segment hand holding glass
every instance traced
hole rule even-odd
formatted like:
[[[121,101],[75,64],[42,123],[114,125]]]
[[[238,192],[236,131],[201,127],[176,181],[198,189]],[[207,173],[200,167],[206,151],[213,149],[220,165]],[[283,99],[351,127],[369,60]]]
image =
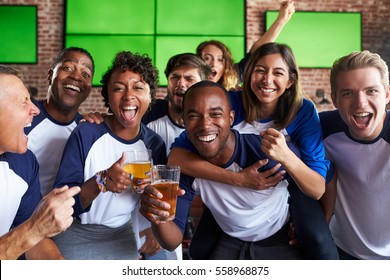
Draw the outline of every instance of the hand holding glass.
[[[122,167],[126,172],[132,175],[133,179],[133,189],[135,190],[138,184],[138,180],[148,178],[149,176],[152,163],[152,152],[149,148],[145,150],[133,150],[125,152],[126,159]]]
[[[168,217],[163,217],[154,215],[155,219],[161,221],[172,221],[175,217],[176,210],[177,194],[179,189],[180,171],[180,166],[160,165],[154,165],[151,170],[151,176],[152,186],[158,190],[163,196],[161,200],[170,204],[169,215]]]

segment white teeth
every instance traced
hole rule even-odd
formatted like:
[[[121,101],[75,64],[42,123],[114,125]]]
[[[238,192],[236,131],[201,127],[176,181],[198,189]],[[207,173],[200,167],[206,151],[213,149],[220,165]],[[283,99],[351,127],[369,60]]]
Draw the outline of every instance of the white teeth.
[[[354,115],[357,117],[365,117],[371,114],[369,113],[366,112],[362,113],[358,113]]]
[[[124,109],[122,110],[135,110],[138,108],[135,106],[127,106],[122,108]]]
[[[76,86],[69,84],[64,86],[66,87],[64,88],[68,88],[78,91],[76,92],[80,92],[80,88]]]
[[[200,141],[207,142],[213,141],[216,137],[216,134],[212,134],[214,135],[202,136],[198,136],[198,138]]]
[[[262,88],[262,91],[265,93],[271,93],[275,90],[273,89],[266,89]]]

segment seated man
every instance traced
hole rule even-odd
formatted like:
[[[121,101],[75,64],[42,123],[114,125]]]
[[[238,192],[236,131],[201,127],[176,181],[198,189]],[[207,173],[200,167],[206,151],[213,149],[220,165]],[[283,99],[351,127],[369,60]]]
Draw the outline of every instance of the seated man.
[[[27,259],[62,259],[61,255],[53,241],[49,238],[63,231],[71,224],[74,200],[73,196],[79,192],[79,187],[70,190],[66,186],[51,192],[41,200],[40,186],[38,176],[38,163],[33,153],[27,149],[27,138],[24,133],[24,127],[31,124],[33,117],[39,114],[39,109],[31,102],[29,93],[18,75],[18,71],[10,67],[0,65],[0,171],[2,182],[0,189],[0,203],[1,207],[0,218],[0,259],[16,259],[24,253]]]
[[[262,190],[247,189],[189,176],[181,174],[179,195],[175,220],[163,223],[156,220],[153,215],[167,217],[169,205],[159,200],[162,194],[149,185],[141,196],[141,213],[152,222],[152,227],[156,237],[164,248],[171,250],[175,249],[182,241],[188,210],[195,196],[199,194],[203,202],[210,210],[218,224],[224,230],[210,256],[211,259],[303,259],[300,251],[295,247],[289,245],[288,228],[289,221],[288,182],[285,178],[275,186]],[[225,89],[218,84],[210,81],[201,81],[188,89],[183,101],[183,118],[189,146],[203,158],[214,164],[231,170],[238,171],[267,157],[261,149],[261,139],[259,135],[253,134],[241,135],[230,127],[234,119],[234,113],[231,109],[230,100]],[[272,174],[276,171],[273,167],[276,163],[270,159],[263,169]],[[295,151],[294,147],[290,148]]]

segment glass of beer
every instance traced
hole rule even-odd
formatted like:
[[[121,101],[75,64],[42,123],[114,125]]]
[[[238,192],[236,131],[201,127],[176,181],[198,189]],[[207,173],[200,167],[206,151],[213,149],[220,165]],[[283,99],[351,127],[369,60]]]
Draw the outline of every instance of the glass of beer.
[[[175,218],[177,197],[177,193],[179,188],[180,172],[180,167],[171,165],[156,165],[151,168],[151,176],[152,186],[158,190],[163,196],[161,200],[170,204],[169,215],[168,217],[163,217],[155,215],[155,219],[162,221],[170,221]]]
[[[126,151],[125,154],[126,158],[125,162],[122,166],[123,169],[132,176],[133,182],[133,190],[136,190],[136,186],[138,185],[138,180],[141,179],[149,178],[150,174],[150,170],[152,165],[152,152],[149,148],[144,150],[136,150]]]

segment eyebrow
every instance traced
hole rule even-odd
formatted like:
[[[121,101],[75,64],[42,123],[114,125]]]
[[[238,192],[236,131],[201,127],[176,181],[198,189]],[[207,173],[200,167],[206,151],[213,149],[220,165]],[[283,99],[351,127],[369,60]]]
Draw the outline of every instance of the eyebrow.
[[[76,63],[80,62],[76,59],[72,58],[66,58],[68,59],[64,59],[63,62],[63,63],[66,62],[72,62]],[[92,72],[93,72],[91,65],[90,65],[86,63],[81,64],[86,67]]]
[[[286,72],[286,69],[285,69],[281,67],[275,67],[277,68],[273,68],[273,70],[280,70]],[[258,68],[259,67],[264,68],[268,68],[264,66],[259,64],[256,64],[254,68]]]
[[[222,107],[220,106],[215,106],[217,107],[213,107],[208,110],[211,111],[222,111],[222,112],[224,111]],[[198,111],[194,109],[189,109],[187,112],[187,114],[192,113],[198,113]]]

